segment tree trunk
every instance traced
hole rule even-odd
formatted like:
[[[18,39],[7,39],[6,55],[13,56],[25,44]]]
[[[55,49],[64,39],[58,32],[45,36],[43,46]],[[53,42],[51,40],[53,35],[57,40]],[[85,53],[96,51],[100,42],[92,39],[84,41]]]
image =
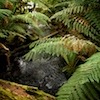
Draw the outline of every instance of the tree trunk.
[[[55,100],[55,97],[50,95],[51,94],[48,94],[40,90],[37,89],[39,88],[23,85],[22,85],[12,82],[7,81],[0,79],[0,100]]]

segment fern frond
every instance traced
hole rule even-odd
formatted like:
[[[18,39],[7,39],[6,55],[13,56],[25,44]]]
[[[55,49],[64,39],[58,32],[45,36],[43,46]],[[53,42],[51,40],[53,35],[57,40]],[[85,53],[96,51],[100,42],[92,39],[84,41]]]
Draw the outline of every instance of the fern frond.
[[[72,14],[76,14],[83,13],[85,10],[84,6],[70,6],[72,7],[68,7],[54,14],[51,18],[52,19],[57,19],[55,18],[60,19],[60,18],[58,17],[62,16],[62,18],[64,17],[65,19],[64,15],[65,16],[69,14],[71,15]],[[61,19],[62,20],[64,19]]]
[[[32,23],[33,22],[32,18],[33,17],[29,15],[31,14],[21,14],[17,15],[13,15],[12,18],[13,21],[19,21],[27,23]]]
[[[100,33],[100,17],[99,12],[100,14],[99,6],[100,8],[100,4],[97,0],[93,1],[95,0],[88,1],[84,0],[85,1],[79,0],[73,0],[69,1],[69,0],[65,2],[68,2],[68,7],[63,9],[63,10],[56,12],[52,17],[51,15],[51,19],[55,19],[55,20],[63,23],[69,30],[73,30],[73,29],[77,31],[79,33],[84,34],[84,36],[88,37],[93,40],[94,40],[99,43]]]
[[[98,36],[100,36],[99,32],[93,27],[92,28],[92,24],[91,26],[90,24],[87,20],[80,17],[81,18],[77,17],[74,17],[73,28],[73,29],[77,30],[81,33],[82,33],[96,41],[100,41],[99,40],[97,37]]]
[[[5,18],[3,17],[8,16],[13,12],[7,9],[0,9],[0,19]]]
[[[90,20],[94,19],[93,20],[95,20],[89,23],[88,20],[83,17],[75,15],[69,15],[67,11],[67,14],[66,11],[67,9],[60,11],[52,16],[51,19],[57,18],[56,19],[56,21],[62,21],[62,23],[64,23],[69,29],[73,29],[79,31],[77,32],[82,33],[87,36],[91,38],[96,41],[99,41],[100,34],[99,33],[100,27],[98,26],[100,26],[98,22],[99,22],[99,19],[97,22],[97,18],[93,19],[95,18],[94,17]],[[73,10],[69,9],[69,13],[72,14],[73,12]],[[95,23],[95,27],[91,25],[91,24]],[[97,30],[96,28],[97,26]]]
[[[22,25],[18,24],[17,25],[15,24],[9,29],[12,31],[14,31],[20,33],[24,35],[26,32],[24,28],[23,29]]]
[[[79,66],[79,67],[72,76],[60,89],[57,94],[58,95],[57,100],[99,100],[100,98],[99,94],[100,92],[100,52],[99,52],[95,54],[88,59],[87,58],[87,62]]]
[[[43,43],[56,42],[61,40],[61,37],[57,38],[51,38],[41,39],[36,41],[32,43],[31,44],[29,47],[30,49],[34,48],[34,47],[39,45]]]
[[[53,56],[56,55],[56,56],[60,56],[64,58],[67,64],[67,66],[65,69],[65,70],[69,70],[72,68],[76,68],[72,66],[75,66],[76,61],[78,58],[78,54],[81,55],[85,55],[89,56],[96,52],[96,48],[95,45],[88,41],[83,40],[79,40],[79,39],[73,36],[71,36],[69,37],[65,38],[67,37],[60,38],[62,37],[58,38],[54,38],[42,39],[35,42],[30,45],[30,49],[32,49],[25,55],[24,56],[26,60],[30,60],[34,59],[33,60],[42,54],[49,54]],[[69,68],[67,69],[66,68],[67,68]]]
[[[85,55],[90,56],[94,53],[96,52],[96,46],[92,43],[89,41],[84,40],[76,38],[77,37],[72,36],[64,39],[62,39],[64,46],[68,48],[69,50],[82,54],[80,55]],[[90,49],[91,47],[91,51]]]
[[[12,36],[13,37],[18,36],[20,37],[24,39],[25,39],[27,38],[23,35],[17,32],[9,30],[5,30],[5,32],[9,34],[9,36],[7,36],[8,41]],[[9,38],[9,39],[8,39],[8,38]]]
[[[4,33],[0,32],[0,37],[3,38],[7,37]]]
[[[43,14],[39,12],[34,11],[33,13],[32,11],[32,14],[33,18],[38,20],[40,22],[45,25],[48,25],[47,21],[48,22],[50,22],[50,18],[44,14]]]
[[[56,8],[57,7],[63,7],[68,5],[68,1],[64,1],[64,2],[57,3],[54,7]]]
[[[27,24],[30,24],[33,28],[35,33],[40,34],[38,35],[43,36],[43,32],[42,31],[38,26],[36,22],[34,21],[31,13],[27,14],[23,14],[14,16],[12,18],[13,21],[19,21],[23,22]]]
[[[84,7],[82,6],[77,6],[73,7],[69,7],[65,9],[66,15],[67,13],[70,14],[76,14],[84,12]]]
[[[93,11],[95,10],[88,12],[85,16],[85,18],[89,21],[91,26],[94,26],[99,32],[100,30],[100,17],[99,13],[100,13],[99,11]]]
[[[38,45],[34,48],[27,54],[24,56],[26,56],[26,60],[30,60],[36,58],[37,55],[44,53],[51,54],[52,56],[56,55],[57,56],[61,56],[65,58],[66,62],[68,62],[67,55],[71,53],[71,52],[66,49],[65,48],[60,41],[55,42],[49,41],[51,42],[43,43],[42,43]],[[60,48],[59,49],[59,47],[60,47]]]

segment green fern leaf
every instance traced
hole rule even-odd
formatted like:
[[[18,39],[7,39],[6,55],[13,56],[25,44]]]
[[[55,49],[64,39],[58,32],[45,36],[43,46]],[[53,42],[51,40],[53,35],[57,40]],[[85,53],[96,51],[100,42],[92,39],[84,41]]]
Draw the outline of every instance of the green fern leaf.
[[[14,21],[19,21],[23,22],[27,24],[29,24],[33,27],[35,34],[36,32],[39,36],[43,36],[44,35],[42,31],[37,24],[33,19],[32,14],[30,13],[26,14],[24,14],[13,16],[12,19]]]
[[[32,45],[28,46],[31,48],[29,49],[33,48],[38,45],[46,42],[47,43],[51,42],[55,42],[56,40],[56,42],[61,40],[61,37],[57,38],[53,38],[41,39],[36,41],[30,44]]]
[[[99,76],[100,71],[100,52],[99,52],[95,54],[86,60],[87,62],[79,66],[79,67],[72,76],[73,77],[69,78],[68,82],[65,83],[60,89],[57,94],[58,95],[57,100],[76,100],[73,98],[77,98],[77,100],[86,100],[88,99],[91,100],[98,100],[100,99],[99,95],[100,89],[100,74]],[[96,84],[98,88],[99,86],[99,91],[98,93],[98,89],[94,87],[96,87]],[[99,73],[97,73],[97,69],[98,71]],[[86,96],[88,98],[86,99]],[[62,98],[63,97],[65,98]]]
[[[50,21],[49,17],[44,14],[43,14],[39,12],[34,11],[33,13],[32,11],[32,15],[34,19],[36,19],[40,22],[45,25],[49,25],[48,24],[47,22],[51,22]]]
[[[73,36],[69,36],[71,37],[55,38],[41,39],[35,42],[34,42],[30,45],[30,49],[31,49],[25,56],[24,54],[25,59],[29,61],[33,59],[33,60],[38,58],[38,56],[39,58],[41,54],[49,54],[53,56],[55,56],[55,55],[59,57],[60,56],[64,58],[67,64],[66,68],[65,66],[63,70],[64,71],[69,71],[67,72],[71,73],[75,70],[78,58],[78,54],[81,55],[85,56],[84,55],[90,56],[94,53],[96,52],[96,48],[95,45],[88,41],[83,40],[79,40],[79,39]]]
[[[18,25],[13,25],[10,29],[10,30],[23,34],[27,33],[26,32],[25,30],[21,25],[17,24]]]
[[[6,16],[10,16],[12,12],[13,11],[11,11],[7,9],[0,9],[0,19],[4,18]]]
[[[4,33],[0,32],[0,37],[3,38],[7,37]]]
[[[95,39],[95,42],[99,43],[100,41],[99,42],[100,34],[100,12],[99,8],[100,4],[98,1],[98,0],[93,1],[95,0],[88,1],[84,0],[85,1],[79,0],[73,0],[69,1],[65,1],[68,3],[68,6],[62,10],[57,12],[52,16],[51,15],[51,19],[55,19],[58,22],[59,21],[63,23],[63,24],[67,26],[68,29],[73,30],[73,29],[77,31],[79,33],[84,34],[84,36],[88,37],[94,41]]]
[[[44,52],[49,53],[49,50],[51,55],[53,53],[61,55],[61,53],[66,54],[65,51],[67,51],[67,49],[74,52],[79,53],[83,55],[86,54],[84,55],[88,54],[88,56],[89,56],[96,52],[96,48],[94,44],[88,41],[83,40],[79,40],[79,39],[73,36],[69,36],[71,37],[60,38],[62,37],[58,38],[55,38],[41,39],[35,42],[34,42],[30,45],[30,49],[31,49],[33,50],[29,52],[35,51],[33,52],[37,52],[38,55],[38,51],[40,53]],[[92,48],[91,49],[91,50],[88,49]],[[61,45],[61,50],[60,48]]]

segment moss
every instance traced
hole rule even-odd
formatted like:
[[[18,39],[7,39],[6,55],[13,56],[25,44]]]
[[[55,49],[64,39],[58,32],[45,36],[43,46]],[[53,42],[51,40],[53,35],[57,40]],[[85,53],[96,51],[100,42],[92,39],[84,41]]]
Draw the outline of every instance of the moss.
[[[33,98],[35,99],[34,100],[36,99],[34,97],[30,97],[32,98],[25,96],[20,96],[20,94],[18,95],[13,94],[9,89],[3,89],[1,86],[0,89],[0,100],[33,100]]]
[[[3,100],[14,100],[14,99],[11,92],[7,89],[6,90],[1,87],[0,88],[0,99]]]
[[[55,100],[55,97],[44,92],[40,90],[37,89],[39,88],[27,86],[25,85],[20,85],[13,82],[11,82],[5,81],[0,79],[0,100]]]

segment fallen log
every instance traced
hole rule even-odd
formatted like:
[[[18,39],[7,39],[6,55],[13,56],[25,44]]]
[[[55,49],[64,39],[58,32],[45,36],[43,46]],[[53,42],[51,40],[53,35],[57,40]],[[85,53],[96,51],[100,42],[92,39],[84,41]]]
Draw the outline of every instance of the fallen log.
[[[28,85],[23,85],[8,81],[0,79],[0,100],[55,100],[55,97],[42,91],[43,90],[40,90],[36,87],[26,86]]]

